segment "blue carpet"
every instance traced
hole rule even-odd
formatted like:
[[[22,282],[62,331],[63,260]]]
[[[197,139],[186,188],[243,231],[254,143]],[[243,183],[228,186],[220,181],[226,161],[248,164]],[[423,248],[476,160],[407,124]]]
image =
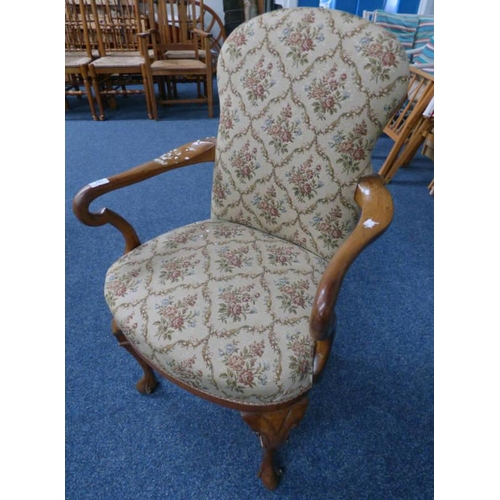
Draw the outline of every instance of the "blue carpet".
[[[281,484],[274,492],[265,491],[256,475],[261,456],[259,442],[236,412],[203,401],[162,380],[154,395],[142,396],[134,388],[142,372],[132,357],[119,347],[110,332],[111,318],[102,294],[105,270],[123,252],[123,240],[112,227],[92,228],[81,225],[71,212],[72,197],[83,185],[145,162],[187,142],[217,134],[218,119],[208,119],[206,107],[193,105],[161,108],[159,122],[148,120],[142,95],[119,100],[119,109],[108,111],[106,122],[92,122],[85,100],[71,100],[66,116],[66,494],[67,500],[184,500],[332,499],[339,500],[431,500],[433,496],[433,314],[434,200],[426,189],[433,176],[433,162],[418,154],[408,168],[401,169],[388,186],[394,197],[395,217],[390,229],[360,256],[349,271],[337,305],[338,333],[324,379],[313,389],[307,414],[278,456],[286,471]],[[209,217],[211,165],[205,164],[175,171],[96,201],[126,216],[137,229],[143,241],[169,229]],[[393,143],[385,136],[379,140],[372,160],[377,171]]]

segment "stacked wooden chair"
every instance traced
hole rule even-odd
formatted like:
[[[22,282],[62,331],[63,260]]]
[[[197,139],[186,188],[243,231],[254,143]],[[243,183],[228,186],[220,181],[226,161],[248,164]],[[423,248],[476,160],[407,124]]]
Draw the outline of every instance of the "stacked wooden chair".
[[[98,119],[96,111],[89,73],[89,64],[98,57],[97,51],[93,50],[93,47],[87,25],[84,21],[85,11],[85,6],[82,0],[65,0],[65,86],[66,108],[69,108],[68,96],[86,97],[88,101],[91,114],[94,119]]]
[[[215,11],[198,0],[66,0],[66,96],[87,96],[92,116],[97,120],[105,120],[105,107],[116,108],[116,97],[144,94],[148,118],[158,119],[158,104],[190,103],[194,102],[207,104],[209,116],[213,117],[213,82],[216,72],[218,56],[226,37],[224,26]],[[177,85],[183,82],[196,82],[197,97],[179,99]],[[157,84],[159,92],[159,99],[154,92]],[[69,104],[66,98],[67,109]]]
[[[149,0],[149,17],[151,28],[148,34],[139,35],[141,46],[144,53],[150,43],[153,49],[154,56],[153,60],[147,60],[145,64],[145,73],[151,104],[152,117],[158,119],[158,104],[166,105],[192,103],[207,104],[209,117],[213,117],[213,98],[214,58],[213,53],[214,45],[209,33],[196,25],[199,19],[202,23],[204,18],[200,14],[203,10],[203,2],[194,0]],[[177,84],[182,82],[192,82],[196,84],[196,90],[195,95],[178,98]],[[158,97],[155,91],[155,84],[158,84]]]
[[[142,54],[137,36],[147,28],[146,18],[142,13],[142,2],[138,0],[84,0],[90,8],[86,8],[88,26],[95,28],[97,34],[99,58],[89,64],[89,73],[92,80],[100,120],[105,119],[105,107],[107,103],[112,108],[116,107],[115,97],[119,95],[126,96],[141,94],[145,96],[148,117],[151,117],[151,108],[145,69],[145,64],[148,58],[148,46]]]

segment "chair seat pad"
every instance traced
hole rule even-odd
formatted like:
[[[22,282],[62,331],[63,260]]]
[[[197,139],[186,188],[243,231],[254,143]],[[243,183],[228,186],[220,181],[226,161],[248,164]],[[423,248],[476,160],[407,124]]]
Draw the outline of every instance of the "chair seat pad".
[[[196,55],[194,50],[169,50],[164,53],[164,57],[167,59],[194,59]],[[206,55],[204,51],[200,50],[198,53],[199,59],[205,59]]]
[[[69,68],[74,67],[78,67],[83,65],[87,65],[93,60],[85,54],[83,53],[77,54],[79,53],[75,54],[65,54],[65,67]]]
[[[113,264],[106,275],[105,296],[113,316],[125,336],[153,367],[188,386],[211,396],[236,403],[258,405],[286,402],[309,390],[312,384],[313,342],[309,335],[309,317],[317,286],[327,264],[325,260],[294,244],[239,224],[218,220],[208,220],[171,231],[144,244],[125,255]]]
[[[202,70],[206,69],[206,64],[199,60],[195,59],[165,59],[163,60],[154,61],[151,65],[152,71],[157,71],[168,70],[166,71],[177,70],[181,71],[184,70]]]
[[[97,68],[112,67],[136,67],[140,68],[141,64],[145,63],[144,62],[144,58],[142,56],[128,55],[121,55],[116,54],[108,56],[102,57],[92,62],[91,65]]]

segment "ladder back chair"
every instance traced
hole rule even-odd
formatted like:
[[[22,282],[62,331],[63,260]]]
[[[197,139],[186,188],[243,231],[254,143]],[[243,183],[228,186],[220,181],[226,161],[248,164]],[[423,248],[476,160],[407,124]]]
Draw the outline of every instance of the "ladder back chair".
[[[95,61],[89,64],[89,70],[97,102],[100,121],[105,119],[105,103],[109,102],[112,109],[116,107],[115,96],[145,95],[147,114],[151,118],[150,101],[145,73],[145,63],[149,55],[149,47],[145,46],[143,53],[137,36],[147,28],[147,18],[143,12],[145,8],[139,0],[86,0],[88,14],[87,25],[95,29],[97,36],[99,53],[100,57]]]
[[[195,0],[195,13],[196,19],[192,26],[209,34],[208,37],[209,49],[212,55],[212,68],[214,75],[216,71],[218,56],[220,54],[221,48],[226,38],[226,33],[225,28],[220,18],[214,10],[202,1]],[[167,58],[191,58],[196,55],[191,51],[170,51],[165,54]],[[205,58],[205,52],[201,51],[199,54],[201,58]]]
[[[207,104],[209,117],[213,118],[213,61],[211,50],[210,34],[196,26],[200,11],[203,12],[203,2],[192,0],[149,0],[149,6],[150,24],[152,28],[149,33],[139,37],[145,51],[149,39],[153,48],[155,60],[146,62],[146,71],[153,117],[158,120],[158,103],[166,105],[192,103]],[[182,98],[177,97],[177,82],[196,82],[196,95]],[[158,98],[155,91],[155,84],[158,84]]]
[[[390,116],[405,97],[408,81],[408,61],[400,42],[387,31],[356,16],[334,10],[303,7],[278,10],[258,16],[234,29],[222,47],[217,72],[221,114],[217,137],[195,140],[130,170],[86,185],[75,195],[73,209],[80,221],[89,226],[113,225],[125,238],[125,254],[109,267],[105,280],[104,295],[113,317],[112,330],[121,345],[137,359],[145,374],[136,386],[141,393],[151,393],[158,383],[155,372],[196,396],[240,412],[245,423],[260,437],[263,453],[259,475],[266,488],[277,488],[279,477],[273,458],[291,430],[304,418],[309,399],[327,363],[336,328],[335,305],[345,274],[356,257],[391,224],[393,212],[392,199],[380,176],[373,173],[370,158],[374,146]],[[123,217],[109,209],[89,210],[98,197],[130,186],[166,172],[198,163],[213,164],[211,218],[169,231],[142,244],[136,230]],[[309,432],[316,432],[311,422]]]
[[[70,109],[67,96],[87,97],[90,111],[93,118],[97,120],[97,117],[89,73],[89,65],[94,59],[98,57],[98,52],[92,50],[93,48],[87,26],[83,19],[85,15],[85,6],[82,0],[65,0],[65,87],[66,109]]]

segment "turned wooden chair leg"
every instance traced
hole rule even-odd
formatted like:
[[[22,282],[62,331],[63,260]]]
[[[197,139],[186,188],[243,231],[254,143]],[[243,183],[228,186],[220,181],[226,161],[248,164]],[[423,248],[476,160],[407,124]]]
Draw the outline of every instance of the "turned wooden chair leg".
[[[308,403],[307,397],[304,397],[296,403],[283,409],[270,412],[241,412],[243,420],[248,424],[250,428],[260,436],[261,442],[263,449],[263,456],[258,475],[261,479],[265,487],[271,490],[276,488],[279,482],[280,472],[276,467],[274,463],[274,457],[275,453],[285,442],[290,431],[299,424],[305,413]]]
[[[154,391],[158,384],[158,382],[151,367],[142,359],[132,347],[126,338],[113,320],[112,328],[113,334],[117,340],[120,346],[125,348],[137,361],[143,370],[144,374],[142,378],[137,382],[136,387],[141,394],[150,394]]]

